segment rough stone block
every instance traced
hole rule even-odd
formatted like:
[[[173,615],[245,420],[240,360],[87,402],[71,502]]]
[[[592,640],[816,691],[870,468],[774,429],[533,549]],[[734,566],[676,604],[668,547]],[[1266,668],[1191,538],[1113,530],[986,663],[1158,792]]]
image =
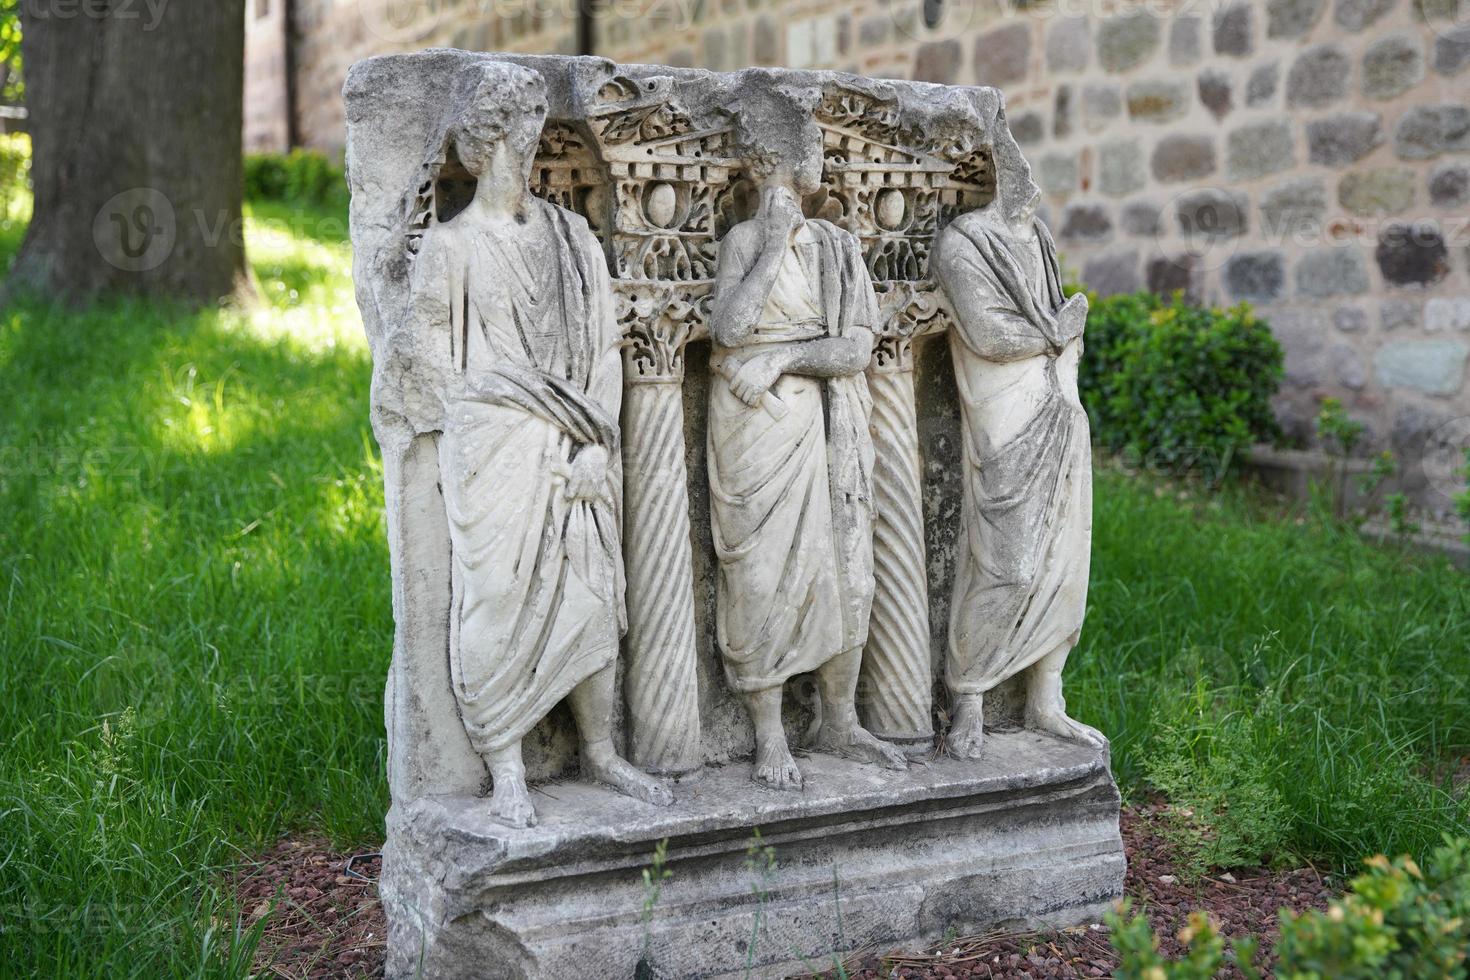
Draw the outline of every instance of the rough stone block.
[[[1429,193],[1431,204],[1437,207],[1462,207],[1470,203],[1470,166],[1458,163],[1444,163],[1436,166],[1431,172],[1428,178]]]
[[[1284,261],[1280,251],[1239,252],[1228,260],[1223,271],[1223,281],[1227,292],[1233,300],[1257,303],[1272,303],[1282,296],[1285,285]]]
[[[1337,24],[1347,30],[1357,32],[1374,23],[1394,6],[1397,0],[1336,0],[1334,11],[1334,19]]]
[[[1350,212],[1363,216],[1397,214],[1411,207],[1414,201],[1416,177],[1413,171],[1399,168],[1382,168],[1344,174],[1339,184],[1338,195],[1339,203]]]
[[[1248,228],[1248,201],[1245,194],[1216,188],[1205,188],[1182,195],[1176,200],[1176,216],[1182,236],[1193,241],[1214,241],[1241,236]]]
[[[1033,110],[1019,113],[1014,116],[1010,117],[1010,126],[1013,137],[1019,145],[1026,146],[1041,142],[1044,138],[1044,118],[1041,113]]]
[[[1168,55],[1170,66],[1179,67],[1193,65],[1199,60],[1201,53],[1201,34],[1202,20],[1196,16],[1179,16],[1174,19],[1170,26],[1168,45]]]
[[[1215,145],[1213,137],[1204,135],[1171,135],[1163,138],[1156,145],[1151,158],[1151,168],[1155,178],[1162,182],[1173,183],[1200,178],[1214,173],[1217,166]]]
[[[1069,136],[1072,130],[1073,102],[1073,90],[1071,84],[1064,84],[1057,85],[1053,98],[1053,136],[1059,139]]]
[[[1285,170],[1293,165],[1295,156],[1293,136],[1290,123],[1284,120],[1269,120],[1238,127],[1227,136],[1227,174],[1233,180],[1248,180]]]
[[[1326,379],[1325,349],[1328,327],[1326,314],[1323,310],[1313,307],[1305,308],[1294,307],[1273,311],[1270,318],[1272,332],[1282,347],[1284,355],[1284,379],[1291,384],[1305,387],[1320,384]]]
[[[963,54],[959,41],[947,40],[926,42],[919,47],[916,53],[913,74],[914,80],[949,84],[953,83],[957,80]]]
[[[1083,125],[1090,132],[1096,132],[1104,129],[1122,114],[1122,94],[1119,86],[1109,83],[1084,85],[1081,96]]]
[[[1300,37],[1312,28],[1318,20],[1325,5],[1325,0],[1266,0],[1267,20],[1267,36],[1271,38],[1293,38]]]
[[[1214,70],[1205,70],[1198,76],[1197,83],[1198,94],[1201,102],[1216,119],[1220,119],[1229,113],[1233,106],[1233,94],[1230,76],[1222,72]]]
[[[762,14],[755,22],[752,37],[752,60],[755,65],[774,65],[780,61],[780,46],[775,19],[768,14]]]
[[[1418,37],[1405,34],[1394,34],[1380,39],[1371,44],[1364,53],[1362,87],[1365,96],[1376,99],[1389,99],[1404,93],[1424,79],[1425,63],[1423,47]]]
[[[1470,297],[1457,296],[1455,297],[1438,297],[1427,300],[1424,309],[1424,317],[1425,329],[1429,331],[1470,331]]]
[[[982,33],[975,39],[973,53],[974,72],[976,83],[981,85],[1000,86],[1022,81],[1027,77],[1031,53],[1031,24],[1023,19]]]
[[[1427,394],[1448,396],[1459,393],[1464,385],[1466,360],[1470,355],[1470,344],[1459,340],[1423,340],[1400,342],[1380,348],[1375,357],[1376,375],[1379,384],[1386,388],[1407,388]]]
[[[1420,322],[1421,314],[1420,305],[1414,301],[1397,299],[1390,299],[1383,302],[1380,307],[1380,323],[1384,331],[1390,331],[1415,328]]]
[[[1443,103],[1430,105],[1416,105],[1408,108],[1395,127],[1394,142],[1395,153],[1402,158],[1412,160],[1433,158],[1445,152],[1458,152],[1470,150],[1470,107],[1460,103]]]
[[[1310,244],[1320,236],[1327,205],[1326,188],[1319,177],[1300,177],[1291,179],[1266,190],[1260,199],[1263,233],[1280,238],[1305,239],[1302,244]]]
[[[974,763],[945,760],[894,775],[817,756],[802,760],[808,788],[797,795],[754,790],[743,767],[712,768],[671,807],[657,809],[587,784],[555,783],[538,793],[539,826],[515,831],[488,819],[477,799],[430,796],[391,813],[380,888],[390,921],[388,977],[458,978],[472,975],[511,978],[634,976],[646,947],[652,977],[780,977],[853,949],[920,943],[1002,927],[1053,928],[1097,920],[1120,895],[1124,860],[1118,828],[1119,799],[1101,755],[1072,743],[1031,732],[989,734],[986,758]],[[643,873],[658,842],[666,840],[669,877],[645,924]],[[761,830],[760,846],[774,849],[777,868],[765,876],[746,865],[754,827]],[[757,913],[764,915],[765,930],[753,933]]]
[[[1329,353],[1329,357],[1335,378],[1342,386],[1351,390],[1360,390],[1366,386],[1368,373],[1366,360],[1360,350],[1348,344],[1334,344]]]
[[[1136,139],[1121,139],[1100,144],[1098,151],[1098,188],[1102,193],[1112,196],[1124,196],[1142,188],[1146,179],[1141,146]]]
[[[1181,82],[1162,80],[1145,80],[1130,84],[1127,89],[1126,100],[1130,118],[1137,121],[1160,123],[1177,119],[1185,114],[1189,106],[1190,95],[1185,85]]]
[[[1256,67],[1249,76],[1246,87],[1246,105],[1253,107],[1263,105],[1273,100],[1277,92],[1280,75],[1280,64],[1275,60]]]
[[[1456,75],[1470,66],[1470,22],[1445,30],[1438,34],[1435,40],[1434,67],[1437,73],[1448,76]]]
[[[1384,141],[1379,114],[1371,112],[1343,112],[1308,122],[1305,127],[1309,162],[1331,166],[1340,166],[1355,162],[1368,154]]]
[[[1103,68],[1110,72],[1122,72],[1137,66],[1149,59],[1158,47],[1160,39],[1160,27],[1158,18],[1144,9],[1134,11],[1103,21],[1097,33],[1098,59]]]
[[[1333,314],[1333,325],[1338,331],[1346,333],[1361,333],[1367,329],[1369,319],[1367,310],[1359,306],[1343,306],[1335,310]]]
[[[1195,271],[1197,261],[1194,256],[1187,254],[1174,256],[1160,256],[1149,261],[1146,270],[1146,282],[1148,290],[1168,297],[1177,292],[1182,292],[1186,299],[1196,303],[1200,297]]]
[[[1089,289],[1103,296],[1131,293],[1143,288],[1140,273],[1140,257],[1137,251],[1111,252],[1091,258],[1083,265],[1082,278]]]
[[[1081,72],[1087,68],[1090,58],[1091,39],[1088,21],[1085,17],[1067,17],[1059,20],[1048,29],[1045,46],[1046,63],[1049,71],[1056,74]]]
[[[1160,210],[1156,203],[1148,200],[1139,200],[1126,203],[1121,210],[1119,224],[1127,234],[1138,237],[1150,237],[1158,235]]]
[[[1302,295],[1316,297],[1362,294],[1369,289],[1369,281],[1366,266],[1357,247],[1349,245],[1320,247],[1308,253],[1297,262],[1295,273],[1297,292]]]
[[[1041,157],[1037,169],[1038,183],[1046,193],[1057,196],[1064,196],[1078,190],[1078,170],[1076,157],[1070,154],[1051,153]]]
[[[1213,23],[1213,47],[1216,54],[1237,57],[1249,56],[1253,49],[1253,17],[1252,8],[1249,3],[1236,3],[1220,9],[1215,13]]]
[[[1289,106],[1319,108],[1340,100],[1348,94],[1348,84],[1351,72],[1351,60],[1344,48],[1336,44],[1320,44],[1305,49],[1297,58],[1288,72],[1286,83],[1286,98]]]
[[[1062,240],[1094,243],[1106,241],[1112,235],[1112,221],[1108,209],[1105,205],[1094,203],[1078,203],[1068,205],[1063,213],[1063,219],[1059,235]]]
[[[1395,223],[1388,225],[1381,230],[1375,252],[1376,260],[1386,283],[1397,286],[1427,286],[1441,281],[1450,271],[1447,248],[1438,226],[1431,222],[1418,222],[1413,224]]]

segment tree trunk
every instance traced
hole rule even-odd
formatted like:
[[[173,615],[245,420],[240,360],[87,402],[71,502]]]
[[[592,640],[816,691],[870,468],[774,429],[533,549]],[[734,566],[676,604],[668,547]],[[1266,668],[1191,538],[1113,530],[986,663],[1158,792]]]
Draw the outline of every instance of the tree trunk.
[[[244,0],[40,0],[22,3],[22,41],[33,152],[34,215],[5,291],[23,290],[73,302],[112,292],[205,304],[249,291],[241,222]]]

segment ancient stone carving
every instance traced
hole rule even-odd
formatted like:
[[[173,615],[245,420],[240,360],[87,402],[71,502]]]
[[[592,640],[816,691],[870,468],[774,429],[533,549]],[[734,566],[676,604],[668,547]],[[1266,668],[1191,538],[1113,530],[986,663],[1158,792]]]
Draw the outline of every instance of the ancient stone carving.
[[[1063,926],[1092,917],[1122,890],[1117,798],[1100,737],[1066,719],[1057,674],[1078,629],[1086,570],[1086,429],[1074,401],[1081,309],[1060,304],[1046,234],[1025,216],[1029,174],[1008,136],[998,92],[779,69],[724,74],[578,58],[478,54],[441,49],[358,64],[346,85],[355,280],[374,363],[373,424],[382,452],[396,629],[386,700],[390,809],[380,891],[389,920],[388,976],[635,974],[716,975],[743,946],[760,904],[737,874],[754,823],[781,849],[782,941],[750,952],[757,971],[779,976],[820,952],[789,937],[826,936],[833,855],[841,855],[841,913],[867,943],[904,942],[1024,920]],[[794,755],[782,723],[782,682],[809,673],[820,695],[808,756]],[[939,662],[959,708],[948,742],[963,755],[905,766],[935,739],[933,692]],[[660,840],[676,882],[649,915],[624,897]],[[1024,636],[996,637],[985,630],[1010,617]],[[891,854],[903,849],[906,880],[894,891]],[[748,783],[750,758],[759,782],[802,792],[762,793]],[[982,705],[994,728],[978,753]],[[793,697],[783,724],[806,719]]]
[[[1006,175],[990,204],[957,217],[938,237],[934,271],[954,311],[955,325],[950,344],[961,403],[964,433],[963,536],[953,595],[945,676],[954,705],[946,747],[955,756],[978,759],[983,739],[983,696],[1008,678],[1026,671],[1026,725],[1103,746],[1102,735],[1066,716],[1060,673],[1079,635],[1086,603],[1091,529],[1090,443],[1087,417],[1077,397],[1077,372],[1087,311],[1085,294],[1064,299],[1054,243],[1034,214],[1040,193],[1008,132],[995,136],[996,163]]]
[[[441,431],[440,467],[451,554],[451,614],[447,651],[459,713],[474,749],[485,759],[494,782],[489,812],[512,826],[534,823],[520,741],[564,697],[577,718],[584,774],[651,803],[671,803],[670,791],[619,758],[613,746],[614,664],[625,623],[621,534],[620,409],[623,374],[611,286],[599,244],[580,217],[529,195],[526,182],[546,110],[545,85],[538,74],[506,64],[483,64],[462,73],[448,122],[431,143],[421,189],[410,210],[421,229],[413,265],[408,319],[387,334],[374,384],[375,407],[401,415],[419,432]],[[474,185],[468,201],[447,220],[432,199],[442,167],[452,157]]]
[[[820,698],[816,749],[904,769],[901,752],[869,734],[858,722],[855,697],[872,600],[872,443],[868,427],[871,404],[865,377],[879,311],[857,238],[827,222],[803,218],[800,199],[820,187],[822,138],[816,126],[780,92],[742,105],[749,173],[761,197],[756,217],[733,228],[722,241],[710,326],[715,345],[708,435],[712,530],[719,562],[717,634],[731,687],[742,694],[756,727],[755,779],[776,788],[800,788],[802,781],[781,723],[782,684],[797,674],[816,671]]]

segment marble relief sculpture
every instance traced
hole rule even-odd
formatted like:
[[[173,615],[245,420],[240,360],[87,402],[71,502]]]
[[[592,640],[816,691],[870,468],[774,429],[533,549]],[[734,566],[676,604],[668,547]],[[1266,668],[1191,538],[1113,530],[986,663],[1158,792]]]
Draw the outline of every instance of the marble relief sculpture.
[[[830,959],[833,940],[882,949],[1024,922],[1044,929],[1097,920],[1123,890],[1118,804],[1103,736],[1067,716],[1060,676],[1085,614],[1091,513],[1088,425],[1076,393],[1087,302],[1063,297],[1055,248],[1035,213],[1037,194],[994,90],[778,69],[718,73],[579,58],[432,50],[359,63],[345,85],[355,287],[373,359],[372,423],[382,454],[395,629],[385,699],[389,809],[381,880],[389,977],[730,976],[782,977]],[[807,738],[792,742],[786,728],[802,715],[783,689],[810,683],[817,696]],[[781,859],[752,890],[749,863],[753,827]],[[669,884],[649,900],[648,862],[662,862]]]
[[[456,81],[464,90],[455,116],[430,148],[427,185],[451,155],[475,183],[472,198],[447,221],[430,215],[414,256],[408,321],[390,334],[379,392],[401,392],[401,412],[422,430],[441,429],[440,461],[452,556],[449,664],[461,720],[494,781],[487,809],[499,819],[520,828],[534,823],[520,741],[560,700],[568,699],[578,727],[584,775],[654,804],[671,803],[669,789],[625,762],[614,749],[615,659],[626,624],[621,536],[621,473],[618,416],[622,387],[620,340],[605,259],[583,218],[530,195],[527,182],[547,106],[541,76],[511,65],[475,66]],[[416,198],[411,209],[422,214],[430,202]]]
[[[938,237],[932,262],[956,319],[950,343],[963,420],[963,487],[962,532],[951,609],[945,679],[953,701],[947,751],[962,758],[979,758],[982,743],[984,695],[1013,676],[1025,672],[1025,725],[1103,747],[1100,733],[1067,717],[1061,689],[1061,671],[1079,636],[1086,605],[1091,531],[1091,462],[1088,418],[1078,399],[1077,373],[1088,306],[1084,293],[1064,299],[1055,245],[1035,212],[1040,193],[1008,132],[996,137],[995,160],[1010,173],[988,205],[957,217]]]
[[[878,310],[857,238],[825,221],[804,219],[800,201],[820,187],[822,139],[819,129],[775,99],[743,109],[761,121],[762,145],[748,156],[760,203],[755,217],[732,228],[720,244],[710,326],[713,342],[708,445],[712,532],[718,561],[716,632],[730,686],[743,697],[755,725],[754,779],[775,788],[800,788],[803,778],[790,752],[781,717],[782,685],[796,674],[816,672],[819,702],[814,748],[852,759],[904,769],[903,753],[871,735],[858,721],[855,698],[873,596],[871,402],[864,373],[870,359]]]

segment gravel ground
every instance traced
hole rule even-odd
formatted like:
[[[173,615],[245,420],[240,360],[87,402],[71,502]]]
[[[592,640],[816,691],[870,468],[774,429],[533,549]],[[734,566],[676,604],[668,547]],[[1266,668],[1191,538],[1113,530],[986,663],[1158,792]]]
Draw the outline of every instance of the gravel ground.
[[[374,885],[379,867],[378,856],[336,852],[323,839],[283,839],[254,865],[241,870],[235,880],[236,895],[253,923],[275,908],[265,927],[256,963],[262,975],[293,979],[381,977],[384,951],[384,921]],[[1167,954],[1183,950],[1175,937],[1190,911],[1203,908],[1213,915],[1227,936],[1259,935],[1268,954],[1276,938],[1277,908],[1323,908],[1336,892],[1310,867],[1275,872],[1264,869],[1239,870],[1185,884],[1168,841],[1159,833],[1161,805],[1149,804],[1124,810],[1122,824],[1128,867],[1125,892],[1146,910]],[[889,980],[893,978],[1065,978],[1110,976],[1116,963],[1104,927],[1097,925],[1055,933],[966,937],[925,953],[872,951],[850,958],[845,969],[856,980]]]

